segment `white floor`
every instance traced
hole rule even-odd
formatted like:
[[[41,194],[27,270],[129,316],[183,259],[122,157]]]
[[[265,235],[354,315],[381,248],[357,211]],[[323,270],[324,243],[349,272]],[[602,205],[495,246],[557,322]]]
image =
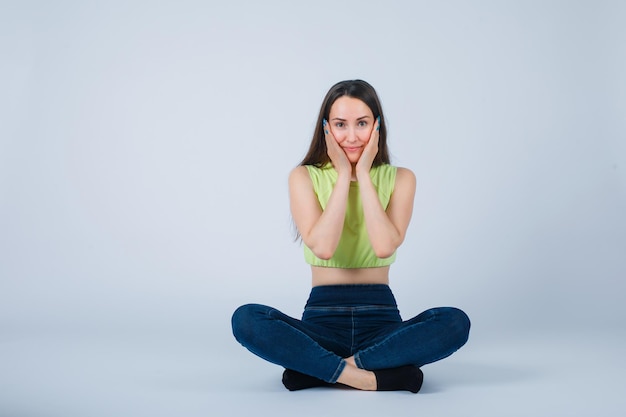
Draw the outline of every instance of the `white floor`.
[[[353,415],[366,416],[601,416],[620,415],[626,408],[624,373],[623,338],[609,335],[608,331],[577,335],[539,335],[510,338],[487,337],[475,332],[466,346],[450,358],[424,367],[425,379],[422,391],[416,395],[406,392],[381,393],[322,388],[293,392],[286,391],[280,383],[281,369],[254,357],[232,339],[226,314],[223,321],[215,322],[212,328],[179,329],[175,330],[110,327],[75,328],[3,329],[0,338],[0,417],[147,416],[239,416],[258,415],[289,416]]]

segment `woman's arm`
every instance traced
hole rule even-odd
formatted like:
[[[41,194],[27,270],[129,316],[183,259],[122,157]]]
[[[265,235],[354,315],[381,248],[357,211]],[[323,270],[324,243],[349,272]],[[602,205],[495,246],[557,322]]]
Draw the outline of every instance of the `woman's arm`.
[[[304,242],[318,258],[326,260],[333,256],[342,234],[352,172],[352,167],[343,149],[339,146],[332,133],[327,127],[327,123],[324,119],[324,129],[327,152],[333,166],[337,172],[338,178],[324,210],[322,210],[314,190],[307,168],[303,166],[299,166],[292,171],[289,178],[290,204],[293,219]]]
[[[416,183],[414,174],[406,168],[398,168],[394,188],[386,212],[382,207],[376,190],[371,180],[370,174],[371,166],[378,149],[380,119],[378,119],[374,129],[373,129],[368,143],[356,166],[356,174],[359,185],[367,231],[370,242],[377,257],[384,258],[391,256],[403,241],[412,215]]]
[[[326,208],[322,210],[314,190],[307,168],[303,166],[299,166],[292,171],[289,177],[289,189],[291,213],[297,228],[304,242],[319,259],[331,259],[338,245],[342,233],[350,184],[350,175],[339,173],[338,179],[329,199]]]
[[[378,195],[369,175],[369,173],[358,176],[359,185],[368,236],[376,255],[380,258],[385,258],[391,256],[403,241],[412,215],[416,184],[415,175],[407,168],[398,168],[393,192],[386,211],[382,207]]]

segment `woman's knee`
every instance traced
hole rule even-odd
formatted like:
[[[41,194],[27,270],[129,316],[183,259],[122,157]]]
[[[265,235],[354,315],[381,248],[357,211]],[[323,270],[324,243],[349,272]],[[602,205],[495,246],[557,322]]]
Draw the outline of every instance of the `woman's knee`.
[[[231,320],[232,331],[235,338],[241,343],[245,342],[247,340],[252,336],[257,326],[255,325],[267,307],[257,304],[247,304],[239,307],[233,313]]]
[[[466,313],[460,309],[453,307],[448,307],[446,313],[451,330],[452,328],[457,335],[459,342],[459,347],[464,345],[467,341],[469,337],[469,333],[471,325],[471,321]]]

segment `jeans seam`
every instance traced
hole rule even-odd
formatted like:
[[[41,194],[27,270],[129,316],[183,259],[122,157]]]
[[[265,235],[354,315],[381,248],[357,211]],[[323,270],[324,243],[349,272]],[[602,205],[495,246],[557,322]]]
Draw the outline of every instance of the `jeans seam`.
[[[339,377],[343,371],[346,365],[346,361],[342,358],[336,369],[333,375],[329,381],[328,382],[332,384],[336,383]]]
[[[351,354],[354,352],[354,348],[355,330],[354,315],[354,311],[352,311],[351,314],[351,341],[350,352]]]
[[[357,367],[361,369],[365,369],[361,361],[360,356],[360,352],[358,352],[354,354],[354,360]]]

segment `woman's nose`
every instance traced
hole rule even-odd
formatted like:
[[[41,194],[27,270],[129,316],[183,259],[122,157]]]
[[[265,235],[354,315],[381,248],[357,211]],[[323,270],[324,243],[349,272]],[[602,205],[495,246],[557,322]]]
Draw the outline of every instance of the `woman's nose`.
[[[351,128],[352,129],[348,129],[348,131],[346,135],[346,140],[350,142],[353,142],[357,140],[357,135],[355,130]]]

